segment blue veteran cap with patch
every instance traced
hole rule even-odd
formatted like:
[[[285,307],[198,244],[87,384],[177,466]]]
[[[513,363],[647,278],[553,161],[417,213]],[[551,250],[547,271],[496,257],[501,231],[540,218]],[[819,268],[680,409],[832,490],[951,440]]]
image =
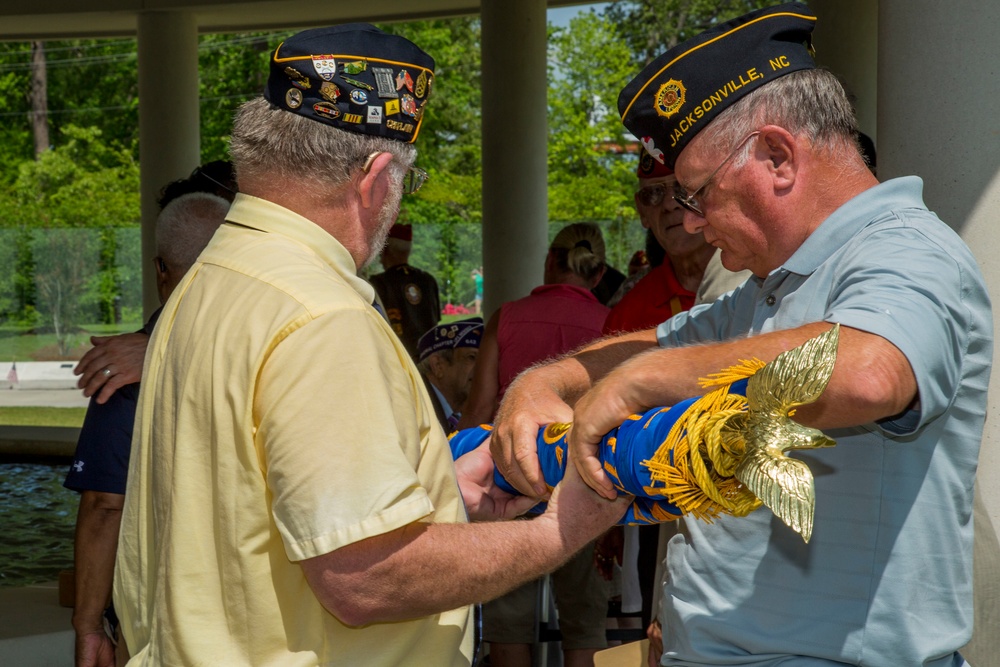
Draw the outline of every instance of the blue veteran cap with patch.
[[[485,326],[481,317],[475,317],[446,324],[440,324],[429,330],[421,336],[418,342],[419,361],[423,361],[433,353],[444,350],[452,350],[462,348],[479,348]]]
[[[434,76],[434,60],[417,46],[403,37],[386,33],[369,24],[355,23],[303,31],[282,42],[272,55],[269,76],[264,96],[271,103],[283,109],[347,131],[380,136],[412,144],[417,137]]]
[[[718,25],[669,50],[650,63],[619,94],[618,105],[623,124],[635,135],[653,158],[671,168],[684,147],[722,111],[755,89],[789,73],[816,67],[812,56],[811,35],[817,17],[802,3],[787,3],[753,12]]]

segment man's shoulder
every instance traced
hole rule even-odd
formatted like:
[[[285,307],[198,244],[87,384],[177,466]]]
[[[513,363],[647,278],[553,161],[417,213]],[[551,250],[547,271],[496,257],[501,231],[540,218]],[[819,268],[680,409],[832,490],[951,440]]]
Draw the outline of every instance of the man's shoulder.
[[[200,270],[206,272],[204,288],[215,290],[276,290],[286,298],[296,301],[309,310],[316,312],[339,306],[357,304],[366,305],[348,279],[307,246],[276,234],[250,237],[247,243],[225,245],[199,257]]]
[[[626,293],[615,307],[615,309],[620,307],[624,310],[636,304],[650,306],[650,299],[661,298],[670,293],[669,284],[674,275],[668,264],[661,264],[648,272]]]
[[[399,269],[399,274],[409,280],[429,280],[433,281],[435,280],[432,274],[420,268],[408,264],[404,264],[394,268]]]

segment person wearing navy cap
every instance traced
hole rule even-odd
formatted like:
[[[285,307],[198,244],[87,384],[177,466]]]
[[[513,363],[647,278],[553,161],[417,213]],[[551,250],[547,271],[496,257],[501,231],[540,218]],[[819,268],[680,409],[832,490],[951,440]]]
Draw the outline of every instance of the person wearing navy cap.
[[[310,30],[289,37],[273,52],[265,95],[242,104],[235,117],[230,148],[240,190],[224,223],[167,303],[149,345],[139,400],[115,574],[114,598],[133,665],[263,665],[470,666],[475,659],[473,606],[557,566],[623,515],[628,503],[607,503],[575,476],[560,485],[547,513],[534,522],[468,523],[470,519],[510,519],[536,502],[502,493],[493,483],[493,463],[485,446],[455,461],[426,390],[408,352],[373,305],[375,291],[357,273],[380,253],[403,196],[417,188],[426,175],[414,167],[415,146],[434,83],[434,60],[411,42],[363,23]]]
[[[963,665],[959,650],[972,636],[973,489],[986,409],[993,343],[992,308],[980,270],[962,239],[923,204],[921,179],[911,176],[878,183],[859,151],[856,116],[835,75],[814,67],[810,38],[816,18],[806,5],[789,3],[762,9],[719,25],[663,53],[626,85],[618,100],[623,122],[658,162],[674,170],[678,183],[672,197],[685,208],[684,225],[720,249],[725,267],[755,274],[736,291],[644,331],[598,342],[573,356],[524,374],[504,399],[491,440],[498,466],[521,489],[543,495],[533,450],[538,424],[573,420],[568,454],[588,483],[609,498],[615,494],[594,453],[597,440],[631,413],[649,406],[672,404],[698,391],[698,379],[743,359],[769,360],[840,323],[840,340],[835,370],[821,400],[796,412],[796,420],[825,430],[838,444],[803,455],[815,474],[815,528],[809,544],[782,530],[764,511],[708,523],[685,522],[684,531],[669,542],[661,608],[662,652],[653,651],[662,665]]]
[[[475,364],[483,334],[484,324],[482,318],[477,317],[434,326],[423,334],[418,341],[418,367],[428,387],[438,421],[447,434],[455,431],[463,407],[471,389]]]

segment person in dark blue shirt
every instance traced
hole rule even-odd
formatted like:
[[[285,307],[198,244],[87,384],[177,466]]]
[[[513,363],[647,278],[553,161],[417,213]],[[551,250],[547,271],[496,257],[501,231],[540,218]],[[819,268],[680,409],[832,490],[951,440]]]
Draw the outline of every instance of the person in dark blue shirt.
[[[81,493],[75,536],[75,601],[73,624],[76,635],[76,666],[111,667],[115,666],[114,615],[110,607],[114,565],[126,484],[133,426],[140,385],[134,382],[120,387],[103,401],[92,394],[72,464],[63,486]],[[157,277],[157,286],[161,303],[165,301],[224,219],[229,207],[228,201],[214,194],[199,192],[184,194],[167,204],[156,220],[157,256],[153,259]],[[150,334],[159,313],[158,309],[139,333]],[[108,366],[99,373],[106,377],[113,374]]]

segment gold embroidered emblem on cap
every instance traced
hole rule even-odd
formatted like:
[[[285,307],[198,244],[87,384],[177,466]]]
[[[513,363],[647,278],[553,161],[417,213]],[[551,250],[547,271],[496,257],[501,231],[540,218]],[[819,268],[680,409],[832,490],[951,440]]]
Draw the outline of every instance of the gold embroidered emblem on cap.
[[[686,89],[683,83],[674,79],[670,79],[659,88],[654,98],[654,106],[657,114],[668,118],[677,113],[684,104],[686,100]]]

